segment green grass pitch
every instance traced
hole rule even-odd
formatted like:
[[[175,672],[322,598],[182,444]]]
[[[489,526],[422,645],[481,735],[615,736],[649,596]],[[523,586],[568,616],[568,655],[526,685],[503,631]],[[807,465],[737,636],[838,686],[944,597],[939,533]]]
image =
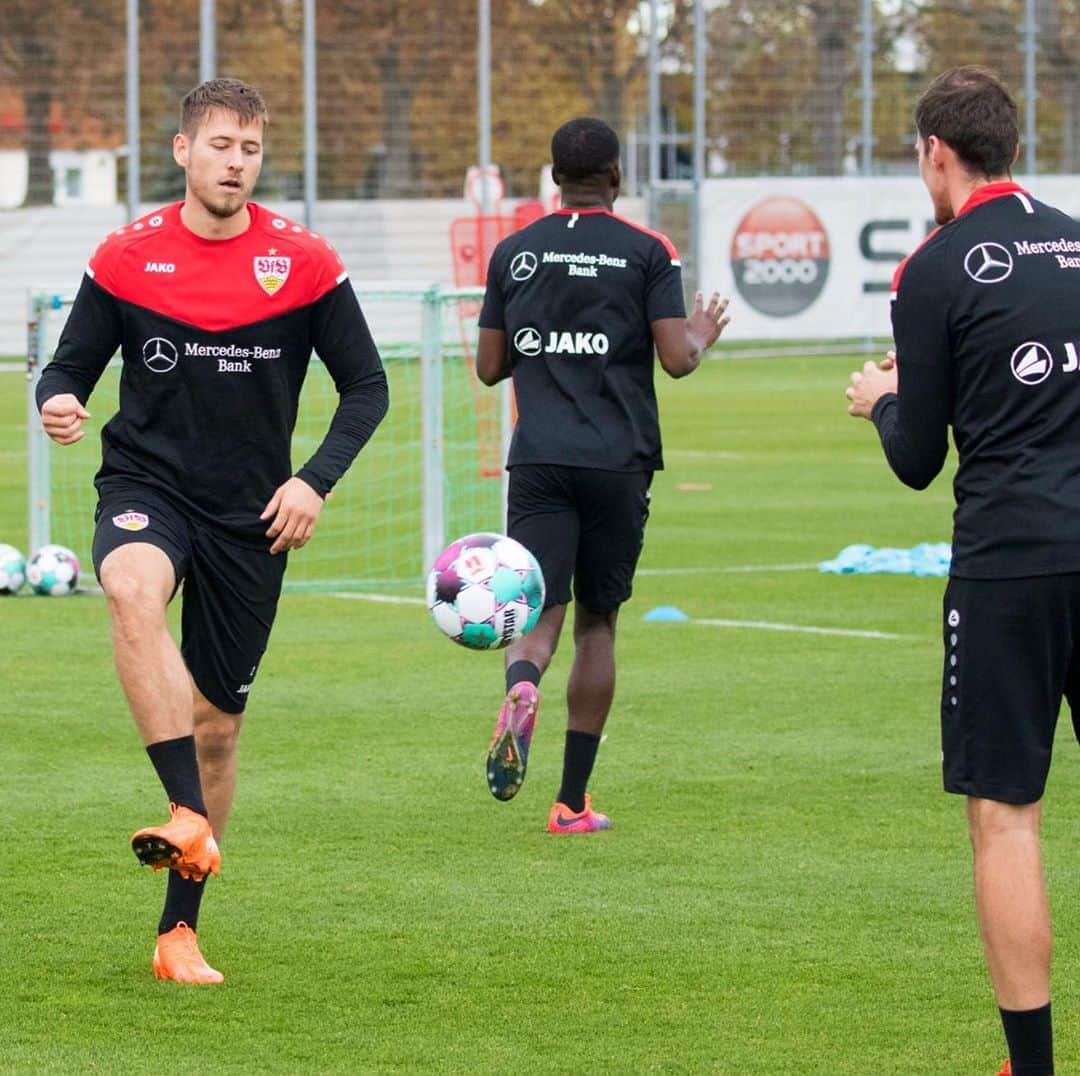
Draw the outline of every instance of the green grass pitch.
[[[482,761],[501,694],[501,658],[453,648],[418,607],[287,593],[241,739],[240,785],[225,849],[224,877],[210,882],[199,931],[205,954],[228,978],[221,989],[155,983],[148,968],[164,879],[138,867],[126,844],[133,829],[164,816],[164,798],[142,751],[112,672],[105,610],[99,597],[0,600],[0,820],[0,1072],[529,1073],[992,1074],[1005,1053],[977,939],[962,801],[941,794],[937,718],[941,580],[824,576],[812,569],[729,571],[723,569],[813,564],[854,541],[903,546],[949,536],[951,501],[947,476],[922,495],[904,490],[888,473],[870,426],[847,418],[842,391],[855,358],[710,361],[688,381],[660,384],[668,470],[657,477],[641,575],[620,623],[618,694],[591,790],[615,828],[597,836],[554,838],[542,830],[559,779],[568,652],[560,652],[546,683],[526,787],[512,803],[496,803],[486,791]],[[1055,917],[1059,1072],[1079,1065],[1078,996],[1078,753],[1063,741],[1049,785],[1045,848]],[[0,373],[0,540],[26,547],[24,379]],[[659,604],[677,605],[692,617],[894,632],[893,640],[642,621]]]

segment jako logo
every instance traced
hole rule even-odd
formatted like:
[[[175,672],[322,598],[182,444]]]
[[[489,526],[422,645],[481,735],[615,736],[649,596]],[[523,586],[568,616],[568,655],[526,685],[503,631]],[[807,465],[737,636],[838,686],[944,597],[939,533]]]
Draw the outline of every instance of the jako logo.
[[[732,241],[731,257],[737,288],[745,300],[756,310],[768,316],[785,317],[799,314],[813,303],[824,288],[828,273],[830,254],[828,236],[819,218],[805,203],[790,197],[770,197],[758,203],[741,220]]]
[[[1051,353],[1047,347],[1037,342],[1026,342],[1015,349],[1010,360],[1011,370],[1016,379],[1026,385],[1036,385],[1046,380],[1053,368],[1053,361]]]
[[[550,331],[545,343],[539,330],[531,326],[527,326],[516,333],[513,340],[514,346],[519,353],[528,357],[536,356],[542,352],[546,354],[587,355],[607,355],[610,346],[609,339],[604,333]]]
[[[164,273],[168,274],[175,273],[176,268],[174,263],[158,262],[148,261],[145,266],[144,272],[149,273]]]
[[[550,333],[544,349],[547,354],[606,355],[609,350],[609,339],[604,333],[574,332],[554,332]]]

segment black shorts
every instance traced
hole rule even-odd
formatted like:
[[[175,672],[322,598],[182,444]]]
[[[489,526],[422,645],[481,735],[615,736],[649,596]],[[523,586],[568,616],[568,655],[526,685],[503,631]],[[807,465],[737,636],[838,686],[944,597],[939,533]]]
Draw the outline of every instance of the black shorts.
[[[112,550],[127,543],[148,543],[162,549],[173,564],[177,588],[183,584],[180,651],[197,688],[215,706],[228,713],[242,713],[272,628],[286,564],[286,553],[271,556],[267,550],[240,544],[191,520],[158,492],[131,487],[121,492],[104,492],[96,510],[93,552],[94,572],[100,576],[101,563]]]
[[[1063,696],[1069,701],[1075,733],[1080,737],[1077,719],[1080,696],[1080,574],[1002,580],[950,580],[944,595],[943,621],[945,651],[941,708],[944,782],[946,791],[1015,804],[1034,803],[1042,797],[1049,769],[1055,730]]]
[[[572,582],[574,598],[585,608],[598,613],[613,612],[631,596],[633,576],[642,547],[649,510],[649,489],[653,472],[618,472],[553,465],[519,464],[510,469],[507,528],[509,536],[520,542],[536,556],[544,575],[546,589],[545,608],[570,603]]]

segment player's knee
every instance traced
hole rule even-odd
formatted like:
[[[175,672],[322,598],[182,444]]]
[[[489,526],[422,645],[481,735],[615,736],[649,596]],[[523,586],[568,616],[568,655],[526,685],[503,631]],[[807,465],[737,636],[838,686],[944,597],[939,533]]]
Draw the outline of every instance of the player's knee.
[[[200,759],[209,762],[220,761],[229,757],[235,752],[241,721],[241,715],[228,714],[211,707],[201,710],[197,706],[195,717],[195,734],[197,749]]]
[[[1041,820],[1041,800],[1028,804],[1018,805],[982,798],[972,797],[968,799],[967,810],[969,833],[973,848],[977,853],[1002,840],[1013,841],[1017,839],[1038,838]]]
[[[611,611],[599,612],[580,605],[576,609],[574,625],[575,640],[580,641],[587,639],[609,639],[614,636],[618,613],[617,609]]]
[[[114,623],[122,629],[127,628],[134,630],[143,627],[148,623],[162,620],[167,599],[158,581],[141,574],[126,571],[120,566],[111,567],[106,563],[102,568],[100,580]]]

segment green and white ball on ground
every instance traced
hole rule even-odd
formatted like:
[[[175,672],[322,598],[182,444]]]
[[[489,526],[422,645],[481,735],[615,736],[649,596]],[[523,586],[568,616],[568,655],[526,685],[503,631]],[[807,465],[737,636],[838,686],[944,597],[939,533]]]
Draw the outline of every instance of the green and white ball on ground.
[[[545,592],[543,576],[535,557],[521,544],[500,534],[478,533],[466,536],[451,543],[438,557],[428,576],[426,593],[428,607],[437,626],[454,641],[468,648],[482,650],[504,648],[534,628],[543,609]]]
[[[7,596],[16,594],[24,584],[26,576],[26,562],[22,553],[16,547],[6,544],[0,544],[0,595]]]
[[[77,587],[80,567],[77,557],[70,549],[54,544],[42,546],[34,555],[27,566],[26,575],[32,589],[36,594],[57,597],[66,596],[74,593]]]

